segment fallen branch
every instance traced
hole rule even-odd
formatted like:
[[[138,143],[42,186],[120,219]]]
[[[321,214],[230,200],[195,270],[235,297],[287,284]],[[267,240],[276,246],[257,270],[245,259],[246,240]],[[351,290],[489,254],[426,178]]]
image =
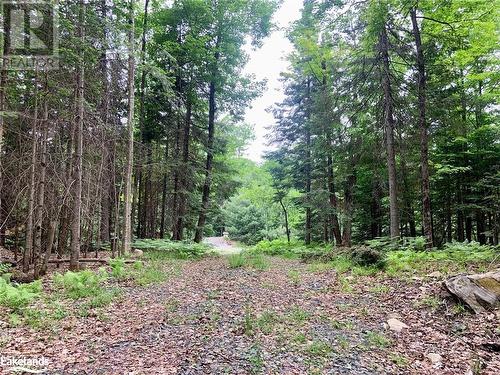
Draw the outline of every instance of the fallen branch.
[[[100,258],[102,259],[96,258],[82,258],[77,262],[82,263],[96,263],[109,264],[111,260],[112,259],[104,258]],[[65,263],[69,263],[71,259],[49,259],[48,263],[57,264]],[[127,264],[131,264],[135,262],[137,260],[133,259],[127,259],[122,261]]]

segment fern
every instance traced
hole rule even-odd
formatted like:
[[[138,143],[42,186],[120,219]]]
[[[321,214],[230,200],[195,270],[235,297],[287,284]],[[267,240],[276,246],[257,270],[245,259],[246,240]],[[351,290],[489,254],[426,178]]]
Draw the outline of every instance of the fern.
[[[9,282],[4,279],[5,278],[0,278],[0,304],[9,308],[15,311],[18,311],[27,306],[31,302],[35,299],[38,298],[42,290],[42,286],[39,280],[29,284],[13,285]]]

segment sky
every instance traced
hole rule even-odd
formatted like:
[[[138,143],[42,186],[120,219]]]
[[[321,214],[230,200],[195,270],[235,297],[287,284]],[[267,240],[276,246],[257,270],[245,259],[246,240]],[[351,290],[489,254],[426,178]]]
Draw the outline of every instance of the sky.
[[[265,39],[262,48],[253,51],[250,47],[246,48],[250,58],[244,70],[245,74],[254,74],[258,80],[267,79],[267,88],[259,98],[257,98],[247,110],[245,116],[245,122],[254,126],[254,130],[256,139],[247,149],[246,156],[252,160],[258,162],[262,161],[263,153],[270,148],[265,145],[269,142],[266,139],[267,127],[273,125],[275,121],[272,113],[269,113],[265,110],[274,104],[282,100],[284,96],[279,79],[280,73],[287,70],[288,64],[285,60],[287,56],[292,50],[292,46],[286,37],[286,28],[294,21],[300,17],[300,11],[302,7],[303,0],[284,0],[282,5],[279,10],[275,13],[274,20],[278,27],[269,37]]]

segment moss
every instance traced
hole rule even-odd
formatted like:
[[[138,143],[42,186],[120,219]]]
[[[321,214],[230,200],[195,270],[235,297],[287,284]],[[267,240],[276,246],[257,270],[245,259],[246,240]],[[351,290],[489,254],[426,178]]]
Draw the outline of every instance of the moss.
[[[496,279],[489,277],[485,278],[484,278],[476,280],[477,283],[484,288],[492,292],[498,297],[500,296],[500,281],[499,283]]]

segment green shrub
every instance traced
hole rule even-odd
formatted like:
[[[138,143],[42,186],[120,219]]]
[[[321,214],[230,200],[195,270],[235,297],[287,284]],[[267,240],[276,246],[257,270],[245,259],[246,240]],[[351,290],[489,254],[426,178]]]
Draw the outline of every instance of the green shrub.
[[[184,242],[176,242],[163,239],[140,239],[133,243],[132,247],[138,249],[145,251],[145,256],[150,259],[195,259],[200,258],[210,252],[211,248],[209,245],[201,243],[201,244],[183,241]]]
[[[307,352],[312,356],[319,357],[324,357],[328,356],[333,352],[333,348],[331,344],[327,341],[323,340],[314,340],[313,342],[309,344],[307,348]]]
[[[125,260],[121,258],[114,258],[116,259],[112,259],[108,262],[111,268],[111,275],[116,278],[120,279],[126,277]]]
[[[360,246],[358,247],[354,247],[351,252],[351,259],[357,264],[364,267],[368,267],[375,266],[373,267],[383,268],[384,264],[384,256],[382,252],[367,246]]]
[[[426,272],[438,268],[444,272],[457,271],[461,271],[465,270],[467,266],[483,264],[489,266],[496,261],[499,261],[498,256],[498,249],[490,246],[480,245],[477,242],[465,243],[452,242],[444,245],[443,249],[438,250],[426,251],[401,250],[389,252],[386,256],[387,272],[391,274],[404,273]]]
[[[232,254],[228,256],[229,266],[231,268],[240,268],[245,266],[246,262],[246,256],[240,253],[238,254]]]
[[[168,279],[168,275],[165,271],[160,263],[156,262],[144,267],[141,267],[133,277],[134,277],[136,283],[141,286],[144,286],[157,283],[162,283]]]
[[[106,279],[105,271],[101,269],[98,273],[88,270],[77,272],[68,271],[64,274],[58,274],[54,276],[54,280],[55,284],[63,288],[68,296],[73,299],[79,299],[96,295],[102,292],[102,284]]]
[[[276,239],[271,241],[266,240],[261,241],[249,250],[251,253],[267,255],[268,256],[279,256],[290,259],[295,259],[300,258],[306,261],[321,260],[323,261],[332,259],[332,250],[330,245],[318,244],[305,245],[304,241],[292,240],[288,243],[287,239]]]
[[[269,264],[267,260],[264,256],[260,254],[256,254],[248,252],[243,252],[238,254],[233,254],[228,257],[229,267],[232,268],[238,268],[245,267],[254,268],[260,270],[264,270],[268,268]]]
[[[27,284],[14,285],[2,278],[0,278],[0,304],[9,308],[14,311],[18,311],[27,306],[32,301],[40,296],[42,289],[42,285],[40,280]]]

